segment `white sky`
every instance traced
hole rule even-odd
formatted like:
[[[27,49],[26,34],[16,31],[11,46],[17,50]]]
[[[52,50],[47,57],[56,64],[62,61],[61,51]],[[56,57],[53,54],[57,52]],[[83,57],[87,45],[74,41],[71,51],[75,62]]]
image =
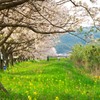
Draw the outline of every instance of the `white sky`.
[[[92,0],[96,2],[94,3],[90,2],[90,0],[84,0],[85,2],[89,4],[90,7],[100,7],[100,0]],[[81,1],[82,1],[83,0],[81,0]]]
[[[87,3],[90,7],[100,7],[100,0],[74,0],[72,1],[81,2],[79,1]],[[66,4],[67,6],[71,6],[72,4],[73,3],[69,3],[67,2]],[[68,0],[54,0],[57,2],[62,1],[66,1]],[[90,1],[95,1],[93,3]]]
[[[87,4],[89,8],[90,7],[96,7],[100,8],[100,0],[90,0],[92,1],[88,0],[74,0],[72,1],[78,2],[82,1],[80,2]],[[87,18],[85,19],[89,21],[84,21],[81,25],[84,26],[91,26],[92,21],[93,22],[91,18],[89,17],[84,17]],[[68,9],[69,9],[74,5],[70,2],[65,2],[67,3],[62,6],[64,6]],[[54,0],[58,2],[59,1],[60,1],[62,0]],[[68,0],[64,0],[62,1],[67,1]],[[93,1],[95,2],[90,2]],[[80,13],[80,12],[79,11],[79,13]],[[100,16],[100,15],[99,14],[99,16]]]

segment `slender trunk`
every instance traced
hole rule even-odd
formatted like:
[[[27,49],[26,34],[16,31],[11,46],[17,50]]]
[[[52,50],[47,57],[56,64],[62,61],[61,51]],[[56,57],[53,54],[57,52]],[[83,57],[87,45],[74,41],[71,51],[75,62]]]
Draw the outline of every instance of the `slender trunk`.
[[[6,66],[9,67],[9,60],[7,56],[6,61]]]
[[[14,63],[13,54],[12,53],[9,55],[10,61],[10,63],[13,67]]]
[[[3,70],[3,60],[0,59],[0,69]]]
[[[9,67],[9,62],[8,55],[5,51],[4,54],[4,65],[7,67]]]

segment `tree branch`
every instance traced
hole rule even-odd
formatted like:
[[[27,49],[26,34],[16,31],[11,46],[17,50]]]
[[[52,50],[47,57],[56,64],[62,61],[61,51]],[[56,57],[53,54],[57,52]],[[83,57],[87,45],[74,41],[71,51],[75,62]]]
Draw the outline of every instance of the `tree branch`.
[[[29,1],[30,0],[12,0],[14,1],[10,0],[5,0],[3,1],[4,0],[0,1],[0,10],[8,9],[14,7],[15,7]]]
[[[61,33],[72,32],[76,32],[73,30],[65,30],[64,28],[64,31],[51,31],[47,32],[45,31],[40,31],[35,29],[31,26],[23,24],[24,25],[18,24],[0,24],[0,27],[20,27],[27,28],[31,30],[36,33],[44,34],[48,34]]]

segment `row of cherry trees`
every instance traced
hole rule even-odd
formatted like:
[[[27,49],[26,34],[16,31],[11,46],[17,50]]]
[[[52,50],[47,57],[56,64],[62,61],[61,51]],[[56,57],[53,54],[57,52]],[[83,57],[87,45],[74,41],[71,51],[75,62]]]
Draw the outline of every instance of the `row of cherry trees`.
[[[91,24],[96,26],[99,25],[100,20],[99,17],[100,11],[99,7],[91,7],[87,4],[82,2],[78,2],[75,0],[0,0],[0,57],[0,69],[3,69],[3,65],[4,63],[7,67],[9,63],[13,64],[14,60],[13,58],[15,57],[21,59],[37,58],[43,55],[43,56],[48,54],[45,52],[47,52],[55,45],[55,41],[53,40],[58,37],[58,33],[74,32],[76,29],[80,27],[83,22],[87,21],[89,21],[85,19],[91,19],[92,23]],[[65,6],[69,4],[70,4],[69,8]],[[93,0],[92,3],[94,4]]]

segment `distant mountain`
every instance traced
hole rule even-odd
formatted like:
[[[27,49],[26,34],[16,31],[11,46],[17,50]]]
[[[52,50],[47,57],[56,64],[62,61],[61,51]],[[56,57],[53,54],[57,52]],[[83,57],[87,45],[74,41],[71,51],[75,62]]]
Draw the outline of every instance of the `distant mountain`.
[[[83,28],[80,30],[80,29],[76,32],[71,32],[73,33],[69,34],[68,33],[63,35],[61,35],[59,39],[60,39],[60,43],[59,43],[55,46],[57,53],[63,54],[68,52],[72,50],[70,49],[76,44],[86,44],[86,41],[84,41],[85,37],[90,35],[91,36],[92,34],[95,39],[98,38],[100,38],[100,31],[96,30],[96,28],[92,27],[85,27]],[[76,36],[73,36],[75,35],[77,35],[78,36],[77,38]],[[84,39],[79,39],[81,38],[82,38]],[[72,34],[75,34],[73,35],[71,35]],[[79,37],[78,39],[79,36],[80,38]]]

